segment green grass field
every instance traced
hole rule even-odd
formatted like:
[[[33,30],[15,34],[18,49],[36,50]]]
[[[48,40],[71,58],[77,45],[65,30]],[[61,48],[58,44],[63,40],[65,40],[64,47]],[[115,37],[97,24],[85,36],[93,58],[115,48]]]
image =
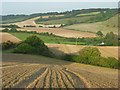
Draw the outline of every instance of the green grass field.
[[[24,40],[31,35],[36,35],[37,36],[46,43],[50,43],[61,44],[72,44],[72,45],[76,44],[76,40],[74,41],[70,41],[70,39],[68,38],[60,37],[54,36],[50,36],[44,35],[34,34],[22,32],[10,32],[10,34],[11,34],[18,38],[22,40]],[[86,44],[84,43],[86,42],[77,42],[77,44],[82,45]]]

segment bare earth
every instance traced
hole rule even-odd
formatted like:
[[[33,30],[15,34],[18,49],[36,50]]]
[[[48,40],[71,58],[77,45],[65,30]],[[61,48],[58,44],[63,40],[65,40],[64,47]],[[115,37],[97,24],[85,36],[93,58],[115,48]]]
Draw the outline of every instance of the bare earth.
[[[20,42],[21,40],[12,35],[8,33],[0,33],[0,40],[1,38],[0,43],[5,42],[11,40],[9,41],[16,42]]]
[[[3,73],[2,75],[3,88],[7,88],[11,87],[16,88],[48,88],[52,87],[53,88],[117,88],[118,86],[118,71],[117,69],[113,69],[98,67],[89,65],[74,63],[60,60],[49,58],[48,58],[41,56],[36,56],[17,54],[3,54],[3,65],[0,69],[2,69]]]

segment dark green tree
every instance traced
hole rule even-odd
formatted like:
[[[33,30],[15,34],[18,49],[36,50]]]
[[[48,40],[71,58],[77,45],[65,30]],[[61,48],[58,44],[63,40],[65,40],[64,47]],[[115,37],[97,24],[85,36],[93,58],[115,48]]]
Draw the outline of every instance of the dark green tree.
[[[30,36],[24,41],[18,45],[14,51],[15,53],[19,53],[30,54],[37,54],[39,55],[50,56],[51,58],[52,54],[49,50],[48,48],[40,38],[36,36],[32,35],[33,36]]]
[[[100,31],[99,31],[95,34],[101,37],[103,37],[103,33]]]
[[[117,35],[112,32],[108,33],[107,33],[104,39],[105,44],[108,45],[112,45],[110,46],[116,45],[114,46],[118,45],[118,35]]]
[[[13,27],[13,28],[10,29],[10,31],[15,32],[17,32],[17,29]]]

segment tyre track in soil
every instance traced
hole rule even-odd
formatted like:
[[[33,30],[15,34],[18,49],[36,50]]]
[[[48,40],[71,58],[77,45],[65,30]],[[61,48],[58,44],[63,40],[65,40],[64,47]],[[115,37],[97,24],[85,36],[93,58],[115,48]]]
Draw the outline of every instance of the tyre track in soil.
[[[17,73],[17,74],[15,73],[10,76],[9,77],[8,79],[4,79],[4,81],[6,82],[5,85],[3,84],[3,87],[11,87],[18,79],[25,75],[25,74],[27,74],[27,70],[24,70],[23,72]],[[23,73],[24,72],[24,73]],[[6,81],[7,81],[7,82]]]
[[[44,84],[44,80],[47,75],[49,71],[48,67],[45,72],[39,77],[37,82],[35,86],[34,85],[34,89],[39,88],[43,88]]]
[[[31,88],[36,89],[36,88],[42,88],[43,86],[43,80],[45,76],[46,76],[48,72],[48,68],[46,66],[46,69],[42,74],[41,76],[37,77],[37,79],[36,79],[27,86],[27,88]],[[39,82],[40,83],[39,87],[38,86]]]
[[[67,76],[68,74],[72,79],[73,77],[74,87],[77,88],[85,88],[86,87],[83,81],[77,76],[73,73],[69,71],[68,72],[65,68],[64,70],[66,74],[67,72]]]
[[[44,88],[51,88],[51,84],[52,86],[51,82],[52,84],[51,79],[52,72],[51,67],[47,67],[49,68],[49,71],[47,75],[44,79],[43,89]]]
[[[6,77],[7,79],[3,79],[3,87],[13,87],[18,84],[20,82],[28,77],[34,72],[38,71],[35,66],[34,68],[31,69],[28,69],[26,68],[24,70],[20,69],[20,67],[19,68],[20,70],[17,70],[17,73],[15,69],[14,72],[12,75],[10,74],[10,76],[9,77]],[[8,81],[10,81],[8,82]],[[4,82],[5,82],[5,83]],[[5,85],[4,85],[5,84]]]
[[[66,85],[62,77],[57,68],[56,69],[56,73],[58,78],[57,79],[59,88],[66,88]]]
[[[82,79],[81,81],[81,78],[72,72],[67,69],[67,68],[62,65],[60,65],[62,69],[62,70],[68,77],[71,83],[73,83],[74,87],[77,88],[86,88],[87,87],[83,81]]]
[[[66,70],[66,68],[60,65],[51,65],[53,66],[48,66],[40,68],[41,69],[37,71],[30,76],[25,79],[26,80],[21,81],[12,88],[34,88],[32,89],[41,88],[67,88],[65,89],[70,88],[83,88],[85,87],[84,83],[80,80],[80,78],[73,73],[69,71]]]
[[[43,73],[46,69],[46,67],[42,67],[44,68],[41,68],[36,72],[32,74],[32,75],[28,77],[24,80],[20,82],[16,85],[12,88],[26,88],[30,83],[35,82],[33,81],[39,77],[39,76],[43,74]]]
[[[59,72],[61,75],[64,82],[66,86],[66,88],[73,88],[71,84],[68,79],[62,71],[60,70]]]
[[[58,84],[57,77],[55,69],[52,69],[52,88],[59,88]]]

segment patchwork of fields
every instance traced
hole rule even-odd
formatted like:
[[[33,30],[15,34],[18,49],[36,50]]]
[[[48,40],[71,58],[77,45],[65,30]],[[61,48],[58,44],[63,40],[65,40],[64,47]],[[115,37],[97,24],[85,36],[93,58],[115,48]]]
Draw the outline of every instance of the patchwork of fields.
[[[3,52],[2,57],[2,65],[0,68],[1,72],[2,70],[2,75],[0,79],[2,79],[2,88],[34,88],[32,89],[41,88],[118,88],[118,71],[117,69],[113,69],[94,66],[77,63],[70,62],[53,58],[43,57],[45,56],[19,54],[15,54],[11,53]],[[111,23],[107,23],[116,19],[116,17],[104,22],[92,23],[76,24],[64,27],[65,28],[42,28],[38,26],[41,24],[55,24],[68,23],[68,21],[72,19],[73,20],[81,22],[86,21],[91,18],[93,14],[95,15],[99,14],[99,12],[93,13],[83,14],[79,14],[75,17],[55,20],[44,21],[43,22],[34,22],[41,17],[37,17],[20,22],[13,23],[23,28],[18,28],[18,30],[25,31],[36,31],[40,33],[46,33],[44,32],[52,33],[58,36],[71,38],[85,38],[87,37],[92,38],[97,37],[95,33],[100,30],[101,31],[105,34],[112,31],[116,34],[118,34],[117,28],[118,26],[119,25],[114,23],[116,22]],[[78,54],[78,52],[86,46],[80,45],[59,44],[45,43],[52,52],[58,56],[66,54]],[[93,47],[97,47],[100,51],[102,56],[107,57],[111,57],[111,56],[117,59],[118,59],[118,46],[90,46]],[[0,44],[1,43],[9,40],[16,43],[22,41],[26,36],[27,38],[27,34],[20,34],[15,36],[15,33],[7,33],[1,32],[0,34],[1,40]],[[37,27],[24,27],[24,25],[32,25]],[[57,15],[54,17],[61,17],[65,15],[63,15]],[[49,18],[49,16],[42,16],[41,18]],[[49,39],[46,40],[52,39],[48,36],[44,36],[40,38],[48,37]],[[113,25],[113,23],[117,26],[110,26]],[[86,17],[80,17],[82,16],[88,16]],[[1,31],[4,28],[0,28]]]
[[[107,20],[102,22],[92,23],[77,24],[76,24],[64,27],[66,29],[76,30],[81,31],[91,32],[96,33],[98,31],[102,31],[104,35],[109,32],[115,32],[113,33],[118,34],[118,15],[115,15],[115,16]]]
[[[88,46],[78,45],[73,45],[59,44],[46,44],[50,49],[52,52],[58,55],[71,54],[78,54],[79,51],[85,47],[86,47]],[[102,55],[102,56],[107,57],[111,57],[111,54],[113,58],[114,56],[117,60],[118,58],[118,47],[116,46],[90,46],[93,47],[97,47],[100,51]],[[21,40],[12,35],[8,33],[4,33],[0,35],[3,35],[2,40],[4,42],[9,40],[15,42],[20,42]]]
[[[109,32],[115,32],[113,33],[118,34],[118,27],[107,27],[102,23],[104,22],[97,22],[99,23],[95,23],[81,24],[76,24],[64,27],[64,29],[69,29],[74,30],[87,32],[96,33],[98,31],[102,31],[102,32],[104,35],[108,33]]]

